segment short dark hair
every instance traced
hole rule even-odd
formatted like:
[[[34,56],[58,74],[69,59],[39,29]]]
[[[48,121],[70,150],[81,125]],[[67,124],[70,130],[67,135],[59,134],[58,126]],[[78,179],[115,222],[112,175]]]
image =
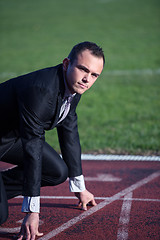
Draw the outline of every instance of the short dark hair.
[[[101,47],[94,43],[92,42],[87,41],[79,43],[78,44],[74,46],[68,56],[69,60],[70,58],[70,63],[72,64],[79,54],[85,50],[89,50],[90,51],[92,55],[97,56],[99,58],[103,58],[103,62],[105,65],[105,58],[104,53]]]

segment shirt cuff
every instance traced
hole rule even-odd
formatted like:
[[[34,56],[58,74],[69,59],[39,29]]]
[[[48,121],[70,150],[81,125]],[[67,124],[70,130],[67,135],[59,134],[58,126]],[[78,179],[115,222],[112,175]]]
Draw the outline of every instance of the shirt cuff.
[[[81,192],[85,190],[86,189],[85,186],[84,177],[85,176],[81,175],[76,177],[71,177],[69,180],[69,188],[71,192]]]
[[[40,211],[40,196],[32,197],[24,196],[24,197],[22,205],[22,212],[34,212],[39,213]]]

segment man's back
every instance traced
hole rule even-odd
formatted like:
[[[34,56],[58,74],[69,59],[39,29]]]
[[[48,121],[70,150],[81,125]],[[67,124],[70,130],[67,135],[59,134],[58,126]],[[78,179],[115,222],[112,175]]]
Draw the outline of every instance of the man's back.
[[[25,104],[28,111],[36,114],[45,121],[46,117],[51,118],[50,113],[54,113],[56,105],[55,103],[59,88],[59,80],[62,76],[62,69],[61,65],[57,65],[59,66],[44,69],[40,70],[21,76],[11,79],[1,84],[0,85],[0,116],[1,114],[0,123],[0,135],[3,135],[11,130],[18,128],[19,122],[20,112]],[[53,108],[48,111],[49,115],[42,116],[41,111],[43,110],[43,103],[45,108],[50,106]]]

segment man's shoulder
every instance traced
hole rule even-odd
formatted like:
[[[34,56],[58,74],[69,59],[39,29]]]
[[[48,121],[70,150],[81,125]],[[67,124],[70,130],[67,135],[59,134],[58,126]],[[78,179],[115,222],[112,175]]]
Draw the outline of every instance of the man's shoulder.
[[[34,78],[34,80],[38,79],[39,82],[42,78],[44,81],[44,78],[46,82],[47,80],[51,79],[49,78],[54,79],[62,75],[62,64],[60,64],[55,66],[49,67],[48,67],[34,71],[23,76],[21,77],[29,77]]]
[[[59,65],[44,68],[37,70],[31,73],[49,74],[57,74],[61,73],[62,69],[62,64],[57,64]]]
[[[22,75],[18,76],[12,79],[18,79],[16,80],[21,79],[19,80],[24,79],[30,79],[35,81],[37,79],[39,80],[44,78],[47,79],[49,78],[47,77],[52,77],[52,78],[56,76],[57,75],[63,75],[61,74],[62,70],[62,64],[60,64],[55,66],[49,67],[48,67],[36,70]]]
[[[33,87],[43,89],[54,89],[53,85],[54,86],[58,86],[59,85],[59,81],[57,81],[63,77],[62,72],[62,67],[60,63],[59,65],[51,67],[49,67],[34,71],[17,77],[17,78],[10,80],[14,80],[16,86],[19,85],[17,86],[24,85],[22,86],[24,87],[20,86],[25,89],[27,88],[31,88]]]

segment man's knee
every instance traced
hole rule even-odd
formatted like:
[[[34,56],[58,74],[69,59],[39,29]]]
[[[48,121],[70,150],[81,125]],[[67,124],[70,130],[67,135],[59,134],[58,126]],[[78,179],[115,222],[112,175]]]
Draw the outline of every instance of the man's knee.
[[[63,166],[63,167],[56,169],[56,172],[54,171],[49,174],[46,175],[42,174],[42,186],[55,186],[60,184],[66,181],[66,180],[68,176],[68,169],[65,163]]]
[[[43,151],[42,168],[42,186],[53,185],[51,186],[57,185],[64,182],[67,179],[68,175],[68,168],[65,162],[60,156],[49,144],[45,142],[43,147]]]
[[[56,176],[57,176],[57,180],[58,184],[65,182],[68,176],[68,168],[66,164],[64,162],[63,169],[62,167],[58,169]]]

